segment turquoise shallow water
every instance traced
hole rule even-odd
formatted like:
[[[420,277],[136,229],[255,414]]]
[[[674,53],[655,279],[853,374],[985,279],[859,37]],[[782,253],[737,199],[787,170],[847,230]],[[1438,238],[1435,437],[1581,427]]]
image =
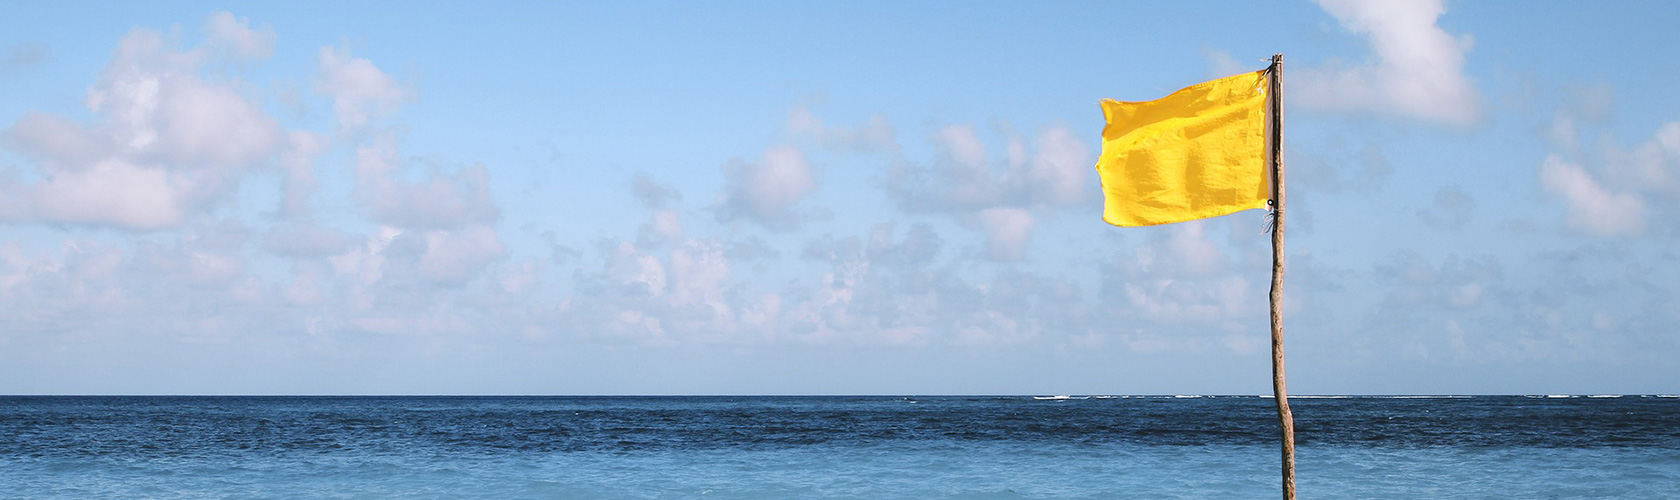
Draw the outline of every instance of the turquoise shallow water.
[[[1053,400],[1019,397],[464,398],[0,397],[0,468],[5,498],[537,498],[576,499],[1185,498],[1276,498],[1277,492],[1276,426],[1268,398],[1175,398],[1171,397]],[[1480,397],[1443,399],[1350,398],[1297,400],[1301,498],[1675,498],[1680,489],[1680,399],[1649,397],[1597,398]]]

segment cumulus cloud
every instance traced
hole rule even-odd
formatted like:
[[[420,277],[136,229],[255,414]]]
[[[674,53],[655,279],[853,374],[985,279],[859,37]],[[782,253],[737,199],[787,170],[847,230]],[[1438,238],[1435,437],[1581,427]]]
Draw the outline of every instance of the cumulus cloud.
[[[896,141],[896,131],[884,117],[879,115],[872,116],[866,123],[852,128],[832,126],[814,113],[808,105],[799,105],[789,111],[785,125],[787,132],[798,139],[811,141],[821,147],[861,153],[893,153],[898,151],[899,147]]]
[[[1457,230],[1462,229],[1472,217],[1472,211],[1475,205],[1474,200],[1461,188],[1455,185],[1441,188],[1436,193],[1430,206],[1418,212],[1418,217],[1427,224],[1444,229]]]
[[[309,247],[301,244],[285,249],[298,258],[327,256],[326,262],[350,290],[352,306],[364,310],[376,307],[381,301],[399,311],[404,307],[423,307],[435,300],[447,298],[437,294],[440,289],[459,289],[472,283],[509,254],[496,229],[485,225],[447,230],[436,229],[414,230],[383,226],[374,234],[351,242],[349,249],[339,249],[333,235],[323,234],[320,228],[294,228],[292,233],[314,238]]]
[[[564,318],[566,329],[585,335],[601,335],[613,340],[648,345],[700,344],[739,341],[749,333],[740,328],[742,314],[755,309],[752,305],[743,305],[730,295],[732,267],[725,245],[717,241],[690,239],[682,242],[665,253],[641,249],[629,241],[605,242],[601,248],[606,258],[602,269],[579,274],[580,290]],[[753,320],[762,324],[769,312],[757,308]]]
[[[124,255],[117,249],[70,241],[64,242],[62,256],[33,255],[16,241],[0,242],[0,300],[0,308],[8,309],[0,323],[5,325],[0,334],[0,341],[11,340],[31,332],[49,329],[56,331],[74,327],[107,314],[126,310],[130,298],[112,287]]]
[[[1258,264],[1257,259],[1244,257],[1243,249],[1224,245],[1209,236],[1210,228],[1221,228],[1222,220],[1207,220],[1169,225],[1149,230],[1147,239],[1129,250],[1117,251],[1102,267],[1101,301],[1112,316],[1108,321],[1125,334],[1120,338],[1130,349],[1144,351],[1169,350],[1226,350],[1244,354],[1264,347],[1264,332],[1252,327],[1265,324],[1265,266],[1231,266],[1234,260]],[[1285,314],[1289,313],[1291,294],[1285,296]]]
[[[1228,271],[1231,258],[1222,247],[1208,236],[1207,227],[1216,223],[1202,220],[1169,225],[1151,232],[1148,240],[1135,247],[1121,263],[1120,269],[1129,276],[1140,278],[1173,280],[1210,278],[1222,275]]]
[[[1025,272],[1004,271],[992,276],[971,272],[972,262],[941,258],[941,238],[926,224],[915,224],[899,239],[892,224],[877,224],[865,237],[825,235],[807,242],[803,257],[830,265],[819,281],[782,293],[780,327],[793,340],[814,343],[849,343],[902,345],[934,344],[976,346],[1019,345],[1050,331],[1075,336],[1088,332],[1089,326],[1078,320],[1090,313],[1078,297],[1077,286],[1061,280]]]
[[[934,134],[932,142],[943,150],[958,170],[956,175],[961,176],[969,175],[979,177],[987,166],[987,148],[978,137],[972,125],[960,124],[942,127]]]
[[[165,161],[191,166],[241,166],[269,155],[281,141],[281,131],[275,121],[262,112],[261,107],[225,84],[208,82],[196,76],[203,57],[196,51],[183,52],[174,49],[155,31],[138,29],[121,39],[117,52],[87,97],[87,108],[106,119],[109,133],[118,145],[140,154],[157,154]]]
[[[1364,311],[1358,326],[1348,327],[1361,333],[1339,340],[1343,344],[1335,348],[1352,356],[1405,357],[1441,360],[1454,359],[1475,362],[1509,356],[1509,337],[1519,336],[1523,326],[1511,323],[1522,309],[1515,300],[1518,296],[1504,280],[1505,270],[1499,259],[1491,255],[1460,256],[1451,254],[1435,259],[1406,251],[1391,253],[1374,264],[1368,276],[1361,279],[1367,290],[1376,291],[1371,303],[1360,308]]]
[[[871,227],[865,249],[867,258],[874,264],[896,267],[908,267],[922,266],[933,262],[940,254],[944,240],[927,223],[917,223],[912,225],[901,241],[894,242],[895,225],[891,223],[882,223]]]
[[[354,247],[355,239],[352,235],[342,231],[307,222],[293,222],[288,224],[273,226],[264,237],[264,247],[272,253],[291,258],[306,259],[330,257],[344,253]]]
[[[1045,204],[1065,206],[1077,204],[1085,200],[1090,185],[1092,160],[1088,146],[1082,141],[1076,138],[1070,129],[1058,126],[1047,129],[1037,137],[1031,158],[1026,165],[1026,178],[1029,191]]]
[[[725,288],[732,269],[729,260],[725,255],[723,246],[714,241],[691,241],[671,252],[669,259],[672,282],[668,296],[671,305],[699,315],[703,318],[729,318],[732,314],[732,307],[724,301]]]
[[[281,187],[281,204],[279,212],[284,215],[297,215],[306,212],[309,200],[319,186],[314,174],[314,159],[326,150],[327,140],[319,134],[302,131],[292,131],[288,136],[288,145],[279,162],[284,174]]]
[[[508,252],[493,227],[479,226],[455,231],[426,231],[417,235],[423,246],[414,264],[420,276],[432,282],[459,286],[479,275],[491,264],[505,257]]]
[[[1312,151],[1295,152],[1289,171],[1291,177],[1289,185],[1328,193],[1367,192],[1378,191],[1394,170],[1383,151],[1375,145],[1367,145],[1357,150],[1333,146]]]
[[[406,179],[407,164],[403,162],[390,139],[374,141],[357,149],[355,162],[356,180],[355,195],[371,219],[382,224],[412,229],[455,229],[492,223],[499,217],[500,211],[489,191],[487,169],[481,164],[451,172],[433,171],[423,180],[411,181]]]
[[[163,283],[186,284],[218,291],[231,291],[245,294],[247,299],[255,299],[260,292],[255,286],[234,286],[253,281],[245,272],[244,246],[248,238],[248,230],[239,226],[226,223],[197,229],[173,241],[163,242],[142,242],[136,246],[135,257],[141,275]]]
[[[1609,129],[1613,123],[1615,92],[1607,85],[1569,85],[1551,123],[1539,128],[1538,132],[1557,152],[1547,157],[1536,171],[1537,179],[1543,189],[1565,204],[1567,211],[1565,227],[1584,234],[1602,237],[1640,236],[1649,232],[1660,235],[1680,234],[1680,225],[1669,224],[1680,212],[1680,120],[1660,124],[1646,139],[1628,145],[1617,140]],[[1581,139],[1595,136],[1599,139],[1591,142]]]
[[[222,56],[240,60],[258,60],[265,59],[271,55],[276,37],[272,27],[265,25],[257,29],[250,29],[248,18],[237,18],[229,12],[223,11],[211,15],[204,27],[206,34],[206,45],[209,50]]]
[[[1258,68],[1259,64],[1245,64],[1238,61],[1226,51],[1212,49],[1204,46],[1201,50],[1201,55],[1208,64],[1210,69],[1208,78],[1218,78],[1253,71]]]
[[[1050,127],[1040,133],[1030,148],[1019,136],[1008,139],[1003,162],[994,162],[986,146],[971,125],[950,125],[940,129],[929,138],[942,154],[932,165],[901,163],[890,171],[882,186],[901,207],[914,212],[957,214],[973,214],[989,208],[1012,207],[1028,209],[1075,205],[1085,200],[1094,183],[1090,168],[1093,163],[1088,146],[1064,126]]]
[[[681,195],[676,189],[655,180],[645,173],[638,173],[632,182],[632,194],[648,208],[655,210],[650,221],[640,226],[637,240],[637,244],[644,247],[657,247],[670,242],[678,242],[684,240],[684,231],[678,211],[669,207],[680,201]]]
[[[106,160],[79,171],[55,176],[33,187],[34,214],[44,220],[62,223],[79,223],[116,226],[131,229],[160,229],[179,225],[185,216],[187,201],[171,182],[166,171],[133,164],[122,160]]]
[[[1607,83],[1597,85],[1575,85],[1568,89],[1568,99],[1556,112],[1552,121],[1543,131],[1543,136],[1554,146],[1570,152],[1576,151],[1581,128],[1586,125],[1602,124],[1608,121],[1614,109],[1615,92]]]
[[[341,131],[357,132],[347,137],[280,127],[246,83],[225,72],[272,55],[276,38],[272,29],[220,11],[206,19],[202,45],[181,47],[177,37],[137,28],[123,37],[86,95],[87,119],[33,112],[0,129],[0,143],[20,166],[0,171],[0,220],[10,223],[101,226],[157,232],[140,239],[94,231],[95,240],[70,239],[57,252],[11,241],[0,243],[0,342],[33,332],[118,338],[145,331],[147,344],[159,339],[240,335],[239,339],[290,343],[328,339],[335,332],[372,332],[411,335],[465,332],[532,314],[538,268],[521,264],[496,271],[511,252],[494,226],[500,212],[490,193],[487,167],[421,167],[399,155],[392,134],[366,133],[368,122],[414,96],[366,60],[352,57],[347,50],[322,49],[316,89],[333,100]],[[321,189],[317,165],[339,140],[353,154],[351,195],[364,216],[381,226],[371,234],[352,234],[319,222],[308,205]],[[250,212],[267,208],[243,206],[221,213],[243,181],[276,179],[257,175],[278,173],[278,218]],[[237,221],[253,216],[273,226],[249,228]],[[704,256],[688,259],[685,270],[705,269]],[[237,66],[210,68],[225,61]]]
[[[108,335],[116,339],[143,335],[149,340],[241,334],[273,330],[263,306],[270,295],[253,274],[244,254],[249,231],[235,224],[212,224],[131,245],[113,245],[85,239],[69,239],[60,248],[28,250],[13,243],[0,243],[0,328],[0,337],[48,333],[86,338],[90,335]]]
[[[579,272],[577,293],[568,297],[564,311],[557,318],[561,330],[616,341],[655,346],[798,344],[914,346],[937,345],[984,347],[1020,345],[1050,332],[1079,336],[1092,333],[1083,319],[1093,311],[1083,303],[1076,285],[1060,279],[1007,269],[993,276],[973,272],[973,263],[960,255],[942,251],[943,241],[930,224],[916,223],[905,228],[882,222],[860,235],[824,235],[807,240],[801,256],[811,265],[828,268],[817,273],[801,273],[775,289],[765,289],[753,273],[739,273],[740,258],[730,242],[691,238],[665,248],[649,248],[624,240],[602,243],[603,265],[599,270]]]
[[[1031,213],[1019,208],[992,208],[979,211],[978,216],[986,236],[988,255],[993,259],[1009,261],[1020,260],[1024,258],[1029,237],[1035,221]]]
[[[1467,308],[1479,305],[1490,290],[1500,287],[1505,273],[1498,259],[1490,255],[1480,255],[1463,258],[1453,255],[1443,258],[1438,265],[1412,252],[1396,252],[1374,266],[1374,278],[1386,284],[1388,307],[1399,309],[1415,308]]]
[[[487,169],[481,164],[451,172],[435,170],[418,179],[410,172],[411,166],[402,160],[390,137],[375,139],[357,149],[355,160],[356,184],[352,193],[369,219],[382,225],[383,229],[361,255],[341,256],[363,269],[356,274],[382,280],[402,280],[415,275],[426,283],[456,287],[464,286],[508,253],[493,225],[500,216],[500,209],[490,193]],[[368,271],[369,266],[378,267],[377,271]]]
[[[1453,36],[1435,24],[1445,10],[1440,0],[1391,0],[1371,1],[1349,0],[1318,0],[1318,4],[1350,32],[1366,37],[1372,51],[1371,60],[1361,64],[1332,63],[1322,66],[1291,70],[1288,91],[1300,98],[1294,101],[1312,107],[1345,111],[1370,111],[1453,125],[1468,125],[1480,118],[1480,98],[1471,79],[1464,74],[1465,57],[1472,44],[1471,36]]]
[[[661,210],[654,213],[650,222],[644,224],[640,227],[637,241],[638,245],[649,247],[657,247],[666,243],[680,241],[684,238],[684,230],[676,210]]]
[[[1595,236],[1632,236],[1644,231],[1646,206],[1640,197],[1635,194],[1608,190],[1581,167],[1554,155],[1547,158],[1540,167],[1538,175],[1543,188],[1563,199],[1567,207],[1566,225],[1572,229]]]
[[[5,49],[4,56],[0,56],[0,74],[5,74],[17,71],[26,67],[47,61],[50,57],[50,52],[44,45],[32,43],[25,43],[10,46]]]
[[[784,145],[769,148],[757,162],[734,161],[724,167],[727,183],[713,208],[719,221],[750,220],[773,230],[786,231],[799,227],[810,215],[797,210],[796,205],[817,189],[816,171],[797,148]]]
[[[333,109],[341,130],[357,130],[365,127],[375,115],[392,113],[403,104],[416,98],[414,93],[383,72],[369,60],[354,57],[348,49],[337,49],[330,47],[321,47],[318,58],[318,72],[314,87],[316,93],[329,97],[333,102]]]
[[[1249,298],[1253,287],[1247,278],[1239,276],[1228,276],[1202,283],[1172,280],[1159,280],[1124,284],[1124,295],[1130,305],[1142,318],[1157,322],[1180,325],[1184,324],[1225,322],[1229,331],[1229,321],[1236,316],[1258,317],[1253,312],[1257,302]]]
[[[271,160],[284,146],[284,134],[278,123],[229,84],[203,80],[198,74],[204,58],[202,49],[180,50],[164,40],[157,32],[138,28],[122,38],[97,83],[88,90],[86,104],[97,120],[86,125],[56,116],[29,113],[2,133],[9,148],[35,159],[39,182],[29,185],[19,183],[8,198],[12,220],[99,225],[146,230],[176,227],[189,215],[207,209],[236,186],[241,176]]]
[[[292,280],[280,294],[291,305],[314,306],[323,303],[326,297],[326,292],[323,288],[323,271],[320,265],[303,264],[294,266]]]
[[[670,186],[662,183],[645,173],[637,173],[632,182],[632,194],[648,208],[657,210],[667,208],[681,201],[681,192]]]
[[[1646,140],[1630,149],[1626,149],[1607,142],[1603,152],[1605,166],[1603,170],[1605,182],[1619,189],[1643,192],[1651,196],[1673,201],[1680,197],[1680,121],[1664,123]]]
[[[1054,126],[1041,131],[1030,145],[1025,139],[1007,130],[1002,157],[995,157],[972,125],[960,124],[941,127],[928,138],[940,155],[929,165],[901,162],[891,168],[880,185],[897,205],[908,212],[948,215],[969,227],[977,227],[985,235],[987,255],[995,260],[1023,260],[1032,230],[1039,216],[1033,212],[1078,205],[1086,201],[1095,185],[1090,169],[1093,162],[1088,146],[1064,126]]]

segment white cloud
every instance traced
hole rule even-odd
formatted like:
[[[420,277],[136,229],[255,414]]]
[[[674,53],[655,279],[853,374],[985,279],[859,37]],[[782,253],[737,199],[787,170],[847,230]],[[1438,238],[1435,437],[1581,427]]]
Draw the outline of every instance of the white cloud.
[[[901,242],[894,242],[894,223],[881,223],[871,228],[866,248],[867,256],[873,265],[895,267],[913,267],[926,265],[938,258],[944,241],[927,223],[917,223],[911,226]]]
[[[283,298],[293,305],[314,306],[323,302],[326,297],[325,293],[322,289],[322,273],[319,265],[307,264],[294,265],[292,280],[282,293]]]
[[[1073,283],[1010,269],[990,276],[974,270],[978,264],[960,256],[939,253],[939,236],[926,224],[916,224],[896,242],[891,224],[877,224],[867,234],[867,238],[825,236],[811,240],[804,251],[807,259],[826,262],[832,267],[815,283],[800,283],[781,295],[780,308],[784,312],[779,329],[787,340],[817,344],[952,345],[975,347],[1021,345],[1048,331],[1074,336],[1090,330],[1080,319],[1089,312]]]
[[[673,306],[688,308],[700,308],[702,313],[701,320],[728,319],[732,317],[732,308],[725,302],[724,289],[730,276],[730,263],[723,253],[723,247],[715,242],[689,241],[684,245],[672,251],[669,258],[672,284],[668,299]]]
[[[89,128],[61,117],[34,112],[26,114],[3,133],[7,147],[42,160],[38,168],[48,175],[85,168],[116,153],[118,148],[109,134],[101,134]]]
[[[188,166],[229,167],[249,165],[272,154],[280,144],[282,136],[280,127],[256,105],[226,86],[204,82],[195,77],[168,78],[159,93],[156,114],[152,119],[158,131],[159,144],[166,160]]]
[[[1006,142],[1004,162],[992,162],[988,149],[973,127],[968,125],[944,126],[929,138],[942,156],[931,166],[903,163],[895,166],[882,185],[888,194],[907,210],[968,216],[989,208],[1010,207],[1033,209],[1078,205],[1095,185],[1090,169],[1094,163],[1087,145],[1065,126],[1048,127],[1038,135],[1029,149],[1019,137],[1010,136]]]
[[[645,251],[628,241],[604,242],[601,248],[606,260],[600,271],[579,273],[579,294],[571,297],[560,328],[581,335],[654,346],[691,345],[728,341],[737,334],[730,298],[723,293],[728,285],[730,264],[722,252],[723,246],[715,242],[686,240],[665,254]]]
[[[264,245],[266,249],[278,255],[301,259],[321,258],[335,256],[353,249],[356,239],[349,233],[307,222],[293,222],[285,225],[278,225],[270,228],[264,239]]]
[[[619,243],[608,257],[605,272],[607,278],[624,285],[632,285],[632,293],[636,295],[655,298],[663,296],[668,281],[664,264],[657,257],[641,253],[632,243],[626,241]]]
[[[785,125],[786,130],[795,137],[812,141],[822,147],[862,153],[895,153],[899,147],[895,139],[896,131],[883,116],[875,115],[866,123],[853,128],[829,126],[806,105],[800,105],[789,111]]]
[[[205,81],[197,75],[203,59],[202,50],[177,50],[155,32],[138,28],[123,37],[98,82],[88,90],[86,105],[98,120],[88,126],[57,117],[31,112],[5,131],[6,145],[38,160],[39,183],[16,185],[7,202],[14,220],[102,225],[149,230],[179,226],[188,215],[207,209],[233,189],[245,174],[266,163],[281,149],[283,132],[278,123],[227,83]]]
[[[1228,223],[1220,219],[1175,224],[1146,229],[1149,238],[1127,251],[1117,251],[1104,268],[1101,299],[1114,327],[1133,331],[1125,337],[1126,344],[1135,350],[1226,350],[1241,353],[1250,348],[1252,339],[1240,338],[1245,335],[1256,335],[1253,325],[1264,325],[1266,320],[1264,266],[1230,266],[1233,260],[1259,264],[1258,256],[1242,254],[1242,249],[1223,246],[1207,235],[1226,233],[1217,229]],[[1290,295],[1285,295],[1285,314],[1289,314]]]
[[[314,88],[316,93],[328,96],[333,102],[334,112],[341,130],[357,130],[366,126],[374,115],[394,112],[401,105],[415,98],[414,93],[401,85],[366,59],[352,57],[349,49],[338,50],[331,47],[321,47],[318,59],[318,73]]]
[[[0,333],[0,340],[37,331],[66,331],[97,322],[108,315],[126,312],[132,309],[134,298],[119,286],[126,255],[116,248],[86,241],[69,240],[62,244],[59,255],[33,255],[15,241],[0,242],[0,310],[7,324],[6,331]]]
[[[1380,190],[1389,176],[1394,172],[1382,148],[1369,144],[1357,150],[1340,147],[1330,147],[1295,153],[1290,171],[1292,186],[1329,193],[1356,192],[1370,192]]]
[[[65,223],[106,224],[132,229],[161,229],[179,225],[185,216],[185,201],[176,185],[172,183],[168,172],[160,168],[140,166],[118,159],[99,161],[87,169],[53,176],[34,187],[33,200],[35,214],[44,220]]]
[[[1441,188],[1436,193],[1433,199],[1433,203],[1427,208],[1418,212],[1419,218],[1429,225],[1452,230],[1462,229],[1472,217],[1475,204],[1474,199],[1460,187],[1455,185]]]
[[[402,229],[385,226],[377,229],[376,233],[366,238],[352,251],[333,256],[328,260],[335,272],[349,277],[355,282],[362,284],[370,284],[378,281],[383,276],[384,253],[396,237],[403,233]]]
[[[1667,198],[1680,198],[1680,121],[1664,123],[1650,138],[1628,151],[1606,141],[1604,154],[1605,158],[1604,180],[1606,184],[1623,190],[1636,191]]]
[[[1207,221],[1191,221],[1171,225],[1153,233],[1151,240],[1136,247],[1123,266],[1132,276],[1167,279],[1200,279],[1217,277],[1226,272],[1228,258],[1215,242],[1206,236]]]
[[[1438,265],[1415,253],[1399,252],[1376,264],[1373,281],[1386,293],[1377,309],[1383,313],[1371,315],[1371,322],[1414,322],[1432,312],[1471,317],[1471,313],[1493,311],[1498,309],[1475,311],[1491,298],[1508,294],[1503,285],[1503,267],[1495,256],[1481,255],[1462,258],[1450,254]],[[1408,324],[1392,324],[1384,326],[1402,330],[1410,329]]]
[[[971,125],[951,125],[942,127],[928,138],[941,155],[930,167],[901,161],[889,171],[881,186],[898,205],[907,211],[948,215],[970,227],[977,225],[986,236],[988,255],[994,259],[1017,260],[1025,258],[1026,245],[1037,218],[1048,210],[1081,205],[1096,185],[1090,168],[1093,163],[1088,146],[1065,126],[1052,126],[1040,132],[1030,146],[1002,123],[1006,137],[1002,161],[994,160],[985,143]]]
[[[7,75],[15,72],[23,68],[50,60],[51,56],[49,50],[43,45],[36,43],[23,43],[6,47],[4,56],[0,56],[0,75]]]
[[[282,133],[275,121],[226,84],[206,82],[196,75],[203,58],[199,51],[175,51],[154,31],[137,29],[122,39],[115,55],[87,97],[87,107],[106,120],[108,127],[103,130],[113,135],[114,141],[136,153],[159,155],[163,161],[188,165],[239,166],[267,156],[279,143]]]
[[[817,187],[814,169],[796,147],[783,145],[769,148],[756,163],[736,161],[723,168],[728,181],[715,207],[718,220],[726,222],[742,219],[754,221],[774,230],[790,230],[798,227],[806,216],[795,210],[795,205],[814,192]]]
[[[492,269],[492,265],[506,258],[509,252],[496,230],[488,225],[453,229],[407,229],[385,226],[358,241],[334,230],[304,225],[294,225],[284,231],[270,234],[268,244],[271,251],[299,259],[325,258],[342,285],[348,287],[345,301],[353,309],[360,311],[379,308],[400,313],[404,308],[433,307],[437,302],[450,300],[445,291],[462,289]],[[276,241],[284,237],[295,237],[298,241],[282,245]]]
[[[1239,276],[1228,276],[1206,282],[1167,279],[1132,282],[1124,285],[1125,296],[1135,311],[1145,319],[1170,325],[1174,328],[1182,328],[1186,324],[1213,323],[1229,326],[1236,317],[1259,317],[1257,303],[1249,298],[1252,287],[1246,278]]]
[[[281,156],[280,165],[284,172],[281,188],[281,200],[280,213],[287,215],[299,215],[307,211],[308,202],[320,184],[314,177],[314,159],[327,149],[327,140],[319,134],[301,131],[293,131],[288,136],[289,146]]]
[[[1367,37],[1372,53],[1372,60],[1361,65],[1347,66],[1336,63],[1290,71],[1288,91],[1304,105],[1336,110],[1390,113],[1415,119],[1461,126],[1475,122],[1481,115],[1480,98],[1472,82],[1464,73],[1465,55],[1473,42],[1469,35],[1454,37],[1435,24],[1445,10],[1440,0],[1317,0],[1319,5],[1349,31]]]
[[[1644,228],[1645,205],[1639,196],[1631,193],[1618,193],[1609,191],[1582,168],[1555,155],[1547,158],[1541,166],[1538,173],[1542,185],[1547,191],[1562,197],[1568,207],[1566,225],[1572,229],[1596,236],[1627,236],[1639,234]]]
[[[505,270],[498,281],[503,292],[515,295],[523,295],[531,291],[541,283],[540,273],[543,267],[540,263],[533,261],[523,261]]]
[[[1605,82],[1595,85],[1573,85],[1568,88],[1568,98],[1558,109],[1552,122],[1543,131],[1543,136],[1554,146],[1570,152],[1576,151],[1581,127],[1588,125],[1601,125],[1608,122],[1614,111],[1615,95],[1614,89]]]
[[[1094,161],[1086,144],[1075,137],[1070,128],[1058,126],[1046,129],[1037,137],[1035,151],[1026,171],[1026,175],[1032,197],[1046,204],[1064,206],[1077,204],[1083,201],[1092,184],[1092,168]]]
[[[659,182],[645,173],[637,173],[632,182],[632,194],[648,208],[657,210],[667,208],[671,205],[680,202],[682,197],[680,191],[670,186]]]
[[[223,11],[212,14],[205,24],[204,29],[207,34],[206,46],[211,50],[232,58],[246,60],[258,60],[265,59],[271,55],[276,37],[272,27],[265,25],[256,30],[250,29],[248,18],[237,18],[229,12]]]
[[[1017,208],[990,208],[979,212],[977,216],[981,223],[986,236],[988,253],[991,258],[1008,261],[1019,260],[1025,257],[1026,248],[1035,220],[1030,212]]]
[[[1482,284],[1473,282],[1471,283],[1465,283],[1454,288],[1450,292],[1448,296],[1448,303],[1453,306],[1461,308],[1472,307],[1480,303],[1484,292]]]
[[[987,166],[987,153],[985,145],[979,139],[972,125],[961,124],[942,127],[933,137],[932,142],[943,150],[957,166],[966,169],[977,169],[984,170]]]
[[[1201,50],[1201,54],[1211,68],[1207,78],[1219,78],[1256,70],[1262,63],[1245,64],[1238,61],[1226,51],[1212,49],[1204,46]]]
[[[424,232],[425,250],[419,257],[417,269],[421,276],[432,282],[457,285],[464,284],[485,271],[491,263],[498,261],[507,255],[507,250],[494,229],[485,225],[460,230],[448,231],[433,230]]]
[[[656,247],[666,243],[682,241],[684,237],[684,231],[677,210],[660,210],[653,213],[650,222],[643,224],[639,230],[637,244],[648,247]]]
[[[148,279],[171,284],[185,284],[217,291],[238,291],[241,283],[249,279],[245,271],[244,247],[247,233],[243,227],[220,225],[199,228],[173,242],[144,242],[138,245],[135,255],[136,270]]]
[[[356,182],[354,193],[373,221],[408,229],[453,229],[492,223],[499,217],[500,211],[489,192],[487,170],[482,164],[461,169],[453,173],[433,172],[425,179],[418,181],[404,180],[405,163],[400,159],[391,139],[387,138],[357,148],[355,163]]]

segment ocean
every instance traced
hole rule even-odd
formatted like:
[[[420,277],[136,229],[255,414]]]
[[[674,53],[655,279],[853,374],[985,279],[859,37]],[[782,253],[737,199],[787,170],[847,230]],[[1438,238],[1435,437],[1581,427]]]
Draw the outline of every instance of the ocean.
[[[0,396],[0,498],[507,499],[1114,499],[1118,498],[1259,499],[1279,498],[1277,427],[1272,401],[1262,397],[1133,396],[1050,399],[1026,397],[155,397]],[[1660,396],[1592,397],[1480,396],[1292,398],[1298,437],[1298,487],[1302,499],[1680,498],[1680,398]]]

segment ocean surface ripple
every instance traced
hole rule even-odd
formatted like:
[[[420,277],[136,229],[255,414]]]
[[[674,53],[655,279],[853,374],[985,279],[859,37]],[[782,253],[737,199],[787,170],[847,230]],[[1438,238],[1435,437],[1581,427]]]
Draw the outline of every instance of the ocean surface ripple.
[[[0,496],[24,498],[1237,498],[1273,496],[1276,486],[1276,422],[1269,397],[1138,397],[1043,399],[1016,397],[146,397],[0,396],[0,476],[12,485]],[[1295,400],[1302,491],[1315,497],[1358,498],[1536,498],[1667,498],[1680,489],[1680,399],[1648,396],[1551,398],[1482,396],[1453,398],[1316,398]]]

